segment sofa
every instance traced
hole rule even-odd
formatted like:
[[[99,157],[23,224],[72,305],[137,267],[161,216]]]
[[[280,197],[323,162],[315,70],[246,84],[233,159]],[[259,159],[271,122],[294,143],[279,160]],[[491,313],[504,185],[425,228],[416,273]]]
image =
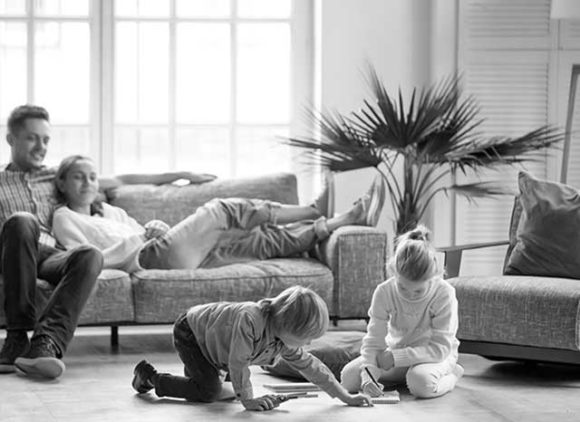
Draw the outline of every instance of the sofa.
[[[459,328],[460,352],[478,354],[493,359],[507,359],[574,364],[580,364],[580,196],[578,191],[570,186],[538,179],[525,172],[520,172],[518,178],[519,194],[515,197],[507,239],[493,242],[438,248],[444,255],[448,281],[455,287],[459,306]],[[506,252],[501,276],[459,276],[463,251],[505,245]]]
[[[375,228],[358,226],[347,226],[335,231],[330,237],[306,256],[240,263],[219,268],[188,270],[146,270],[128,274],[119,270],[104,269],[100,275],[97,284],[80,317],[79,326],[111,326],[111,345],[118,345],[118,327],[139,324],[171,324],[179,314],[194,305],[216,301],[251,301],[273,296],[292,285],[308,286],[320,294],[327,304],[333,320],[366,317],[372,293],[376,285],[384,280],[387,243],[386,233]],[[123,185],[107,192],[107,202],[120,207],[142,224],[153,219],[160,219],[172,225],[181,220],[209,200],[218,197],[239,197],[268,199],[288,204],[298,204],[297,181],[295,174],[282,173],[241,179],[219,179],[200,185]],[[37,306],[43,307],[53,287],[40,278],[37,283]],[[0,326],[5,325],[3,289],[0,285]]]

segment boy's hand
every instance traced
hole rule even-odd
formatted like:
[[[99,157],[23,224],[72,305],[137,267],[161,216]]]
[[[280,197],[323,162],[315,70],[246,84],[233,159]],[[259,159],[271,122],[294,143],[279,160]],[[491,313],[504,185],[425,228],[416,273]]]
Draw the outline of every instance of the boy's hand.
[[[280,398],[275,395],[266,395],[261,397],[251,399],[241,400],[241,401],[246,410],[264,411],[271,410],[279,406],[281,402]]]
[[[372,402],[370,397],[364,394],[357,394],[353,395],[348,395],[341,400],[350,406],[373,406]]]
[[[170,228],[166,223],[160,220],[151,220],[144,225],[145,229],[145,235],[146,239],[151,239],[159,237],[166,233]]]

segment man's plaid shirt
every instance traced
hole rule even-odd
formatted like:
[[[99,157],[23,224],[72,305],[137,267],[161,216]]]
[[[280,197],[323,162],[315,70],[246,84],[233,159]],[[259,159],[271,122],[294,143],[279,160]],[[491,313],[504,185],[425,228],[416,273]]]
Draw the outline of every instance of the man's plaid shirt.
[[[0,229],[9,217],[16,212],[29,212],[37,217],[41,228],[40,242],[47,245],[53,246],[57,243],[50,233],[53,212],[57,204],[54,194],[54,185],[55,169],[46,167],[30,172],[25,172],[18,170],[14,170],[12,163],[0,169]]]

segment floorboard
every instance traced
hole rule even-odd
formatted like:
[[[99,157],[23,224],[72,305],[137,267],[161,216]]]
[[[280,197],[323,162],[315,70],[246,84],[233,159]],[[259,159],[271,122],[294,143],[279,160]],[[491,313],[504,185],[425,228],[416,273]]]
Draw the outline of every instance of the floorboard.
[[[120,349],[112,351],[109,344],[108,330],[100,328],[79,328],[65,359],[67,370],[61,379],[54,381],[33,380],[14,374],[0,376],[0,421],[7,422],[137,421],[141,422],[156,421],[226,421],[247,420],[284,422],[289,421],[319,421],[348,422],[362,418],[366,421],[437,421],[454,422],[477,421],[558,421],[580,421],[580,367],[572,366],[490,361],[475,355],[460,355],[460,362],[465,368],[465,375],[453,392],[443,397],[429,400],[417,400],[405,390],[401,391],[401,403],[393,405],[377,405],[372,408],[350,408],[322,393],[316,398],[304,398],[285,403],[272,412],[247,412],[238,402],[226,400],[211,404],[192,404],[183,401],[157,398],[152,394],[136,395],[130,385],[134,365],[144,357],[156,365],[160,371],[179,373],[183,370],[176,355],[172,350],[169,326],[120,328]],[[268,382],[284,382],[256,368],[252,369],[252,380],[257,394],[268,393],[261,385]]]

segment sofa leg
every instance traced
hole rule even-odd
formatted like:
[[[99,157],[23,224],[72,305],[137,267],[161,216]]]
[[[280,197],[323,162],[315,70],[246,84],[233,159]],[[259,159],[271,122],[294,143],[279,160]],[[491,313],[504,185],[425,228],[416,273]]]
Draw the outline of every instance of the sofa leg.
[[[117,349],[119,345],[119,341],[118,326],[111,326],[111,334],[110,338],[111,346],[113,349]]]
[[[331,321],[333,326],[335,327],[339,326],[338,325],[339,318],[337,317],[331,317]]]

